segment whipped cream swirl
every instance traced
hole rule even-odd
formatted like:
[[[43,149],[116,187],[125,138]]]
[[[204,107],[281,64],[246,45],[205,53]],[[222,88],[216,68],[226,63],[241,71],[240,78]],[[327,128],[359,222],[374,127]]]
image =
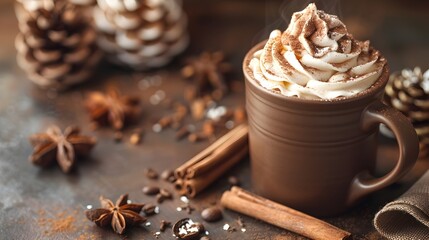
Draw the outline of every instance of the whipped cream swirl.
[[[271,34],[264,48],[255,53],[249,65],[253,73],[254,78],[266,89],[277,91],[286,96],[295,96],[308,99],[329,99],[352,96],[370,87],[380,76],[387,61],[378,52],[371,48],[368,41],[363,42],[353,39],[352,35],[348,33],[346,27],[336,16],[327,14],[316,8],[315,4],[311,4],[302,11],[293,14],[291,22],[285,32],[274,30]]]

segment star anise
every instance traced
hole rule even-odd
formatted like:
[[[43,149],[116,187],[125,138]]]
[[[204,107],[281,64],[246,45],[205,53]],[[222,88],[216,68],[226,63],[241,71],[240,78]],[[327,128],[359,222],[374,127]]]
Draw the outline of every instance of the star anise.
[[[200,56],[196,57],[190,58],[186,61],[186,66],[182,70],[182,74],[185,78],[189,78],[193,80],[197,92],[196,95],[202,96],[208,92],[216,98],[220,98],[228,92],[228,87],[225,81],[225,74],[231,70],[230,64],[224,62],[224,54],[221,52],[203,52]]]
[[[100,227],[107,227],[110,225],[111,227],[116,233],[121,234],[124,232],[127,227],[138,225],[146,221],[147,219],[139,214],[143,208],[144,204],[137,204],[127,203],[128,199],[128,194],[124,194],[126,195],[121,195],[114,205],[111,200],[107,199],[102,196],[100,198],[101,208],[93,210],[86,210],[85,213],[88,219],[93,222]]]
[[[136,97],[133,97],[119,94],[119,91],[113,88],[109,88],[106,93],[98,92],[91,92],[88,96],[85,103],[87,109],[92,120],[100,125],[111,125],[114,129],[119,130],[124,127],[126,122],[131,122],[137,119],[141,112],[140,99]]]
[[[40,133],[34,134],[29,137],[29,140],[32,145],[34,150],[29,159],[33,164],[44,167],[51,165],[56,160],[64,173],[68,173],[74,165],[76,160],[76,156],[80,156],[87,155],[96,143],[96,138],[89,136],[80,135],[80,129],[76,127],[67,127],[63,133],[58,126],[52,126],[47,129],[46,133]]]

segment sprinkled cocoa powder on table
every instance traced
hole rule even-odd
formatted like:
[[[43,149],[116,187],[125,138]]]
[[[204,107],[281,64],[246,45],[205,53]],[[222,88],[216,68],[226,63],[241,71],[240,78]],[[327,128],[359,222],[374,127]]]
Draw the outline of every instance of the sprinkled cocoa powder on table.
[[[60,208],[54,207],[51,212],[41,209],[37,211],[37,218],[36,222],[42,233],[43,237],[51,237],[59,235],[59,234],[64,235],[76,234],[76,232],[85,231],[88,229],[88,225],[82,225],[86,222],[84,217],[79,210],[63,210]],[[97,235],[89,233],[82,233],[75,239],[82,240],[93,240],[100,239]]]
[[[96,236],[96,235],[88,233],[83,233],[85,234],[81,234],[77,239],[78,240],[94,240],[101,239]]]
[[[75,232],[77,229],[76,224],[76,220],[75,215],[78,215],[77,210],[73,211],[72,214],[68,214],[66,211],[61,211],[57,213],[52,215],[48,213],[44,210],[39,210],[38,213],[39,216],[37,222],[38,226],[42,229],[45,236],[51,236],[59,233],[70,232]]]

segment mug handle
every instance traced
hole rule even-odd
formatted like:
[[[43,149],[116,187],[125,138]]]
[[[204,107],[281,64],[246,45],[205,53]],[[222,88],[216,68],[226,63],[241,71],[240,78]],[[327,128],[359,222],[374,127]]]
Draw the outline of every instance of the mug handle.
[[[389,127],[395,135],[398,142],[399,150],[399,158],[394,168],[389,173],[382,177],[377,178],[373,176],[367,171],[362,172],[357,174],[353,180],[348,198],[349,205],[352,204],[369,193],[379,190],[397,181],[413,167],[417,159],[419,151],[418,143],[419,143],[418,137],[411,123],[404,115],[394,108],[384,104],[379,100],[377,100],[370,104],[363,112],[361,119],[361,127],[363,131],[370,131],[378,128],[380,123],[382,123]]]

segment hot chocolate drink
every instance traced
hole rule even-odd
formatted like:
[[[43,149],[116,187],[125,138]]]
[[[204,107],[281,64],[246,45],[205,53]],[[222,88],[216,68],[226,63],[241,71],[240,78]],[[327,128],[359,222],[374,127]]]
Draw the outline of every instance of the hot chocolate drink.
[[[308,99],[329,99],[352,96],[369,88],[381,75],[386,62],[379,52],[371,48],[369,41],[356,41],[336,15],[330,15],[317,9],[315,4],[311,4],[301,12],[294,13],[287,29],[283,33],[279,30],[272,31],[268,40],[263,48],[254,54],[249,66],[252,70],[253,76],[263,88],[278,92],[286,96],[295,96]]]
[[[246,83],[246,103],[249,125],[249,142],[252,171],[252,184],[253,190],[263,196],[291,207],[317,216],[328,216],[341,213],[370,193],[385,187],[401,178],[415,163],[418,152],[418,139],[412,126],[405,116],[381,102],[389,75],[389,70],[385,59],[366,42],[357,41],[348,33],[343,23],[336,17],[317,10],[315,4],[310,4],[306,9],[293,15],[291,23],[285,32],[273,31],[268,40],[256,45],[246,56],[243,62],[243,67]],[[375,170],[377,151],[377,136],[380,122],[386,124],[395,134],[400,149],[397,164],[390,173],[381,177],[371,175]]]

